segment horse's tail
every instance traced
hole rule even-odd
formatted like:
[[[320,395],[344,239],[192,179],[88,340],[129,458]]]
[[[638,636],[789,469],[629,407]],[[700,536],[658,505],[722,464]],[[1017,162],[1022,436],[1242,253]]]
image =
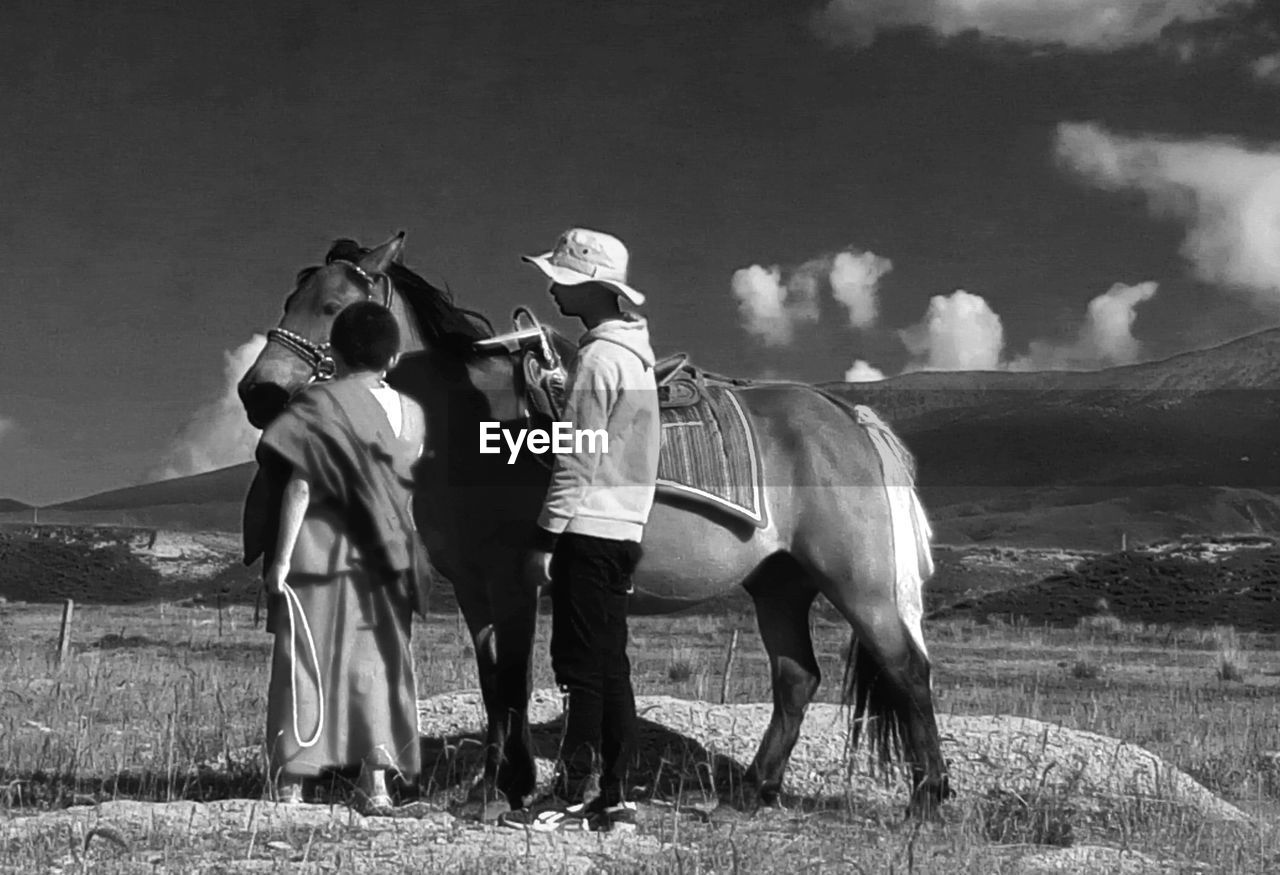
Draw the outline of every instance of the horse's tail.
[[[915,487],[915,460],[908,449],[884,421],[870,408],[864,405],[855,405],[824,391],[823,395],[838,405],[865,429],[879,456],[890,512],[895,574],[895,599],[898,611],[915,645],[927,661],[928,653],[922,630],[924,583],[934,574],[935,566],[931,549],[932,529]]]

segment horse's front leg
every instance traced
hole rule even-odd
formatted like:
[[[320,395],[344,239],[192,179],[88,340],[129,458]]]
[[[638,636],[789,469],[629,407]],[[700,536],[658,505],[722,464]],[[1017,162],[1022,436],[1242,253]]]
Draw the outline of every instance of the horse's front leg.
[[[491,564],[484,584],[487,622],[473,627],[478,673],[487,719],[483,778],[473,789],[468,800],[480,820],[491,820],[507,810],[520,807],[536,788],[536,772],[528,715],[528,704],[532,680],[532,648],[536,625],[537,592],[523,584],[519,562],[523,557],[512,557]]]

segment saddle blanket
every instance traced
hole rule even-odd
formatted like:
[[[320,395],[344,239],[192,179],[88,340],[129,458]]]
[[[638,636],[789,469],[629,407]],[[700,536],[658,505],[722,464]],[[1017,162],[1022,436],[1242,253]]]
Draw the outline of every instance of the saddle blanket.
[[[661,444],[656,494],[679,495],[716,508],[757,527],[765,527],[768,523],[763,493],[763,464],[750,422],[731,388],[708,381],[703,388],[701,399],[693,405],[662,408],[661,413]]]

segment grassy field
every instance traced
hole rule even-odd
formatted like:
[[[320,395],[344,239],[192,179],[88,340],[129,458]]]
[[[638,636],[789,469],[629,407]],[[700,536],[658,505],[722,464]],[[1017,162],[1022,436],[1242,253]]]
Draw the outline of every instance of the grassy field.
[[[5,702],[0,723],[0,822],[36,811],[112,799],[167,800],[261,799],[264,781],[256,749],[263,733],[269,637],[253,627],[250,607],[78,606],[72,657],[59,668],[55,652],[60,611],[53,605],[10,604],[0,607],[0,697]],[[1147,747],[1248,811],[1280,816],[1280,643],[1275,635],[1144,625],[1103,618],[1066,629],[955,619],[928,624],[941,713],[1022,715],[1108,735]],[[659,839],[657,852],[608,855],[606,869],[664,872],[774,871],[782,857],[794,871],[1005,871],[1011,856],[1035,845],[1071,845],[1076,815],[1061,799],[970,798],[962,789],[942,825],[915,832],[895,824],[899,811],[852,805],[763,817],[728,829],[651,811],[640,830]],[[152,864],[183,870],[256,860],[257,870],[300,871],[301,859],[270,848],[307,846],[308,865],[327,871],[362,868],[432,870],[432,856],[416,841],[383,835],[374,843],[367,834],[336,826],[302,837],[282,827],[279,833],[153,831],[143,852],[96,860],[93,871],[131,871],[140,854]],[[769,700],[767,667],[751,613],[635,620],[632,650],[637,693],[719,700],[727,641],[733,628],[741,634],[727,689],[729,702]],[[1280,836],[1121,811],[1109,828],[1113,843],[1205,865],[1204,871],[1261,872],[1280,865]],[[471,649],[456,618],[438,615],[415,629],[421,695],[476,687]],[[846,627],[816,611],[813,625],[825,677],[818,699],[836,702]],[[5,871],[45,871],[66,856],[66,840],[8,839],[0,852]],[[546,617],[540,624],[534,685],[550,687]],[[522,865],[515,858],[490,860],[494,870]]]

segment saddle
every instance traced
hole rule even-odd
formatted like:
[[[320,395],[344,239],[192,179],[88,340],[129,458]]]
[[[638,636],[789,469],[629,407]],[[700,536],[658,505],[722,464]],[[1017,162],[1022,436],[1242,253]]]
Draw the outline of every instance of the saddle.
[[[677,495],[758,528],[769,524],[764,499],[762,462],[751,423],[735,393],[736,388],[751,385],[751,381],[714,374],[690,363],[688,354],[681,352],[660,359],[654,365],[662,427],[662,442],[656,488],[662,495]],[[526,420],[562,421],[568,372],[550,333],[528,310],[519,307],[513,316],[515,331],[474,342],[478,349],[501,350],[515,359],[519,376],[516,390],[523,403]],[[550,462],[543,456],[538,457],[545,466]]]
[[[705,378],[702,370],[690,363],[688,354],[681,352],[664,358],[656,362],[654,368],[658,389],[659,409],[688,407],[697,404],[705,393]]]

